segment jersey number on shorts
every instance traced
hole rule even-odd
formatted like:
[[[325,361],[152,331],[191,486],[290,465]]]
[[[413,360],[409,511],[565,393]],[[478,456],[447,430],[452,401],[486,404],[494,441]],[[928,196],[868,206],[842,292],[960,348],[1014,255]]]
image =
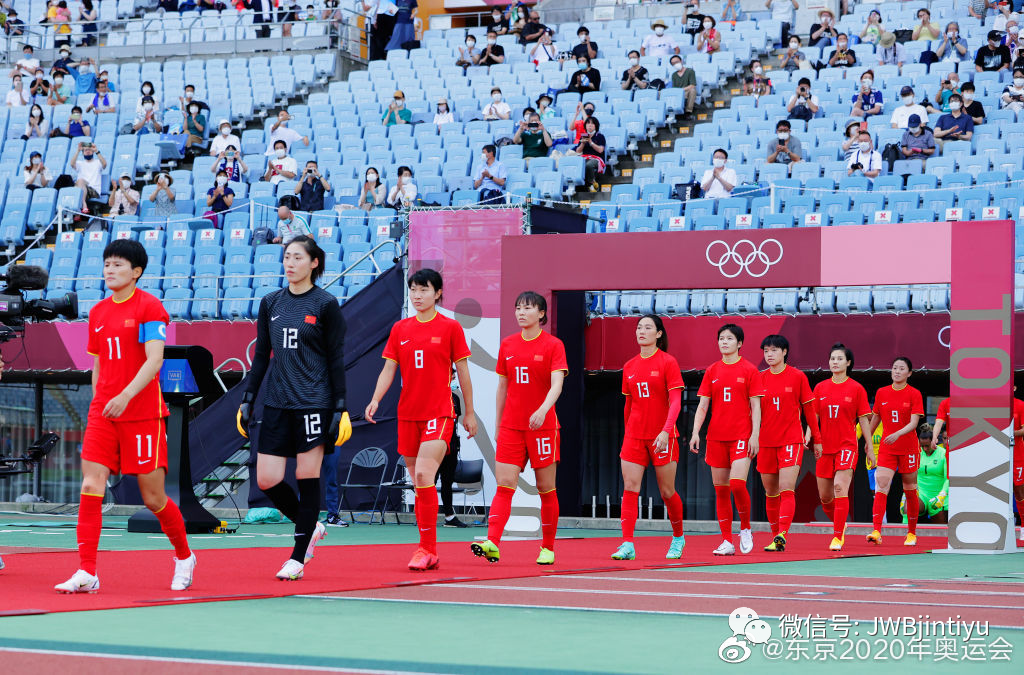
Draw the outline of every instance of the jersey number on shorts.
[[[121,350],[119,337],[112,338],[107,338],[108,350],[108,359],[112,360],[121,358]]]
[[[786,461],[792,461],[793,459],[795,445],[787,445],[783,447],[786,454]]]
[[[427,421],[426,426],[426,432],[431,433],[436,432],[437,428],[437,419],[435,418]]]
[[[840,451],[840,464],[844,465],[849,463],[852,458],[853,451],[848,449],[844,449]]]
[[[313,413],[303,415],[306,436],[309,437],[318,435],[322,433],[321,428],[321,417],[319,413]]]
[[[143,436],[138,434],[136,436],[138,461],[140,464],[145,463],[151,460],[153,456],[153,439],[152,435]],[[143,438],[145,438],[145,453],[144,455]]]
[[[283,328],[283,348],[288,349],[297,349],[298,335],[297,337],[298,329],[296,328]]]
[[[639,382],[636,384],[638,391],[638,397],[643,398],[650,398],[649,390],[648,382]]]
[[[528,366],[516,366],[515,369],[516,384],[529,384],[529,370]]]
[[[545,458],[551,455],[552,451],[551,442],[551,438],[536,438],[538,457]]]

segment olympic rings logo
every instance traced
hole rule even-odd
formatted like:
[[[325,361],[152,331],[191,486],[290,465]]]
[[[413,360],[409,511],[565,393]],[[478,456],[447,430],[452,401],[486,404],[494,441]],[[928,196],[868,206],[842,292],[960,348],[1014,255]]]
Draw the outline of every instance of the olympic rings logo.
[[[727,278],[735,278],[745,271],[754,278],[764,277],[771,267],[781,260],[784,252],[782,244],[774,238],[768,238],[757,244],[747,239],[738,240],[731,246],[723,240],[714,240],[707,247],[705,256],[708,263],[717,268]]]

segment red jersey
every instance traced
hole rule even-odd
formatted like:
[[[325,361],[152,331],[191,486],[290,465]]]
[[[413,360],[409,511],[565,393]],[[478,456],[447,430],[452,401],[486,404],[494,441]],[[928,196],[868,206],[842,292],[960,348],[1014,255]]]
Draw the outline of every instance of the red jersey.
[[[629,418],[626,424],[625,436],[640,439],[653,439],[664,430],[669,411],[669,391],[676,389],[683,389],[684,385],[677,361],[674,357],[659,349],[649,357],[635,356],[623,366],[622,393],[631,397]],[[672,438],[679,437],[674,421],[669,432]]]
[[[917,389],[907,384],[902,390],[895,390],[891,384],[879,390],[876,394],[873,411],[880,416],[885,429],[880,449],[888,450],[891,454],[910,454],[919,452],[920,448],[916,431],[912,430],[902,436],[891,446],[884,443],[884,438],[909,424],[911,416],[915,414],[923,416],[924,412],[923,402],[921,394]]]
[[[1015,398],[1013,402],[1013,430],[1016,431],[1024,427],[1024,401]]]
[[[529,418],[543,403],[551,388],[551,373],[558,371],[568,371],[565,349],[561,340],[543,331],[532,340],[524,340],[521,333],[504,338],[499,348],[496,369],[497,374],[507,379],[507,393],[501,419],[501,426],[516,430],[530,430]],[[541,429],[558,429],[559,425],[554,406],[548,412]]]
[[[944,423],[944,431],[947,439],[953,435],[950,428],[950,398],[946,397],[940,404],[936,416],[936,420],[942,420]]]
[[[839,385],[830,378],[817,384],[813,391],[816,399],[815,403],[822,438],[823,452],[827,454],[834,454],[847,449],[856,451],[858,446],[856,427],[860,416],[870,416],[871,410],[864,387],[849,377]],[[863,434],[868,435],[868,429],[862,429]]]
[[[760,374],[755,366],[745,358],[741,358],[737,361],[729,365],[720,360],[710,365],[704,375],[698,391],[699,396],[711,398],[712,413],[707,436],[708,440],[723,441],[746,440],[750,438],[752,430],[749,398],[763,396]]]
[[[804,435],[801,420],[801,410],[803,405],[814,400],[807,376],[800,370],[787,366],[779,374],[772,373],[770,369],[760,373],[762,393],[761,406],[761,420],[759,442],[762,447],[779,447],[787,445],[803,443]]]
[[[96,304],[89,312],[87,352],[99,359],[99,374],[88,414],[99,416],[109,400],[119,395],[136,376],[146,360],[145,343],[154,340],[166,341],[166,332],[169,316],[159,299],[144,290],[136,289],[128,299],[117,303],[111,296]],[[160,389],[158,374],[130,401],[118,421],[131,421],[157,419],[169,414]]]
[[[397,362],[402,378],[402,387],[398,408],[398,419],[413,421],[429,420],[441,417],[455,417],[454,409],[450,387],[452,364],[471,355],[461,325],[456,321],[437,312],[431,320],[422,322],[415,315],[395,323],[382,353],[383,358]]]

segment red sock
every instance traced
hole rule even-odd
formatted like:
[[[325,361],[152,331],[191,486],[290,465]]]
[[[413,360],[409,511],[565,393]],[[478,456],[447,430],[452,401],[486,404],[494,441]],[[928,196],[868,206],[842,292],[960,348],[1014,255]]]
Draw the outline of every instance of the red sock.
[[[833,502],[834,508],[833,520],[834,526],[834,537],[842,538],[849,510],[849,500],[847,496],[835,497]]]
[[[180,560],[188,559],[192,554],[187,540],[185,524],[181,512],[174,501],[168,498],[165,506],[154,514],[160,522],[161,528],[174,547],[176,558]]]
[[[104,495],[83,493],[80,496],[80,504],[77,528],[77,540],[80,559],[80,568],[90,574],[95,575],[98,544],[102,523],[102,506]]]
[[[772,534],[775,535],[779,533],[779,521],[780,499],[780,495],[766,495],[766,510],[771,529]]]
[[[917,488],[912,490],[905,490],[907,518],[908,518],[908,534],[916,534],[916,530],[919,516],[920,501]]]
[[[888,494],[876,491],[874,496],[872,516],[873,530],[880,531],[882,521],[886,511]]]
[[[436,530],[439,507],[438,493],[435,485],[416,487],[415,508],[416,519],[420,534],[420,547],[432,554],[437,555],[436,540]]]
[[[624,541],[629,542],[633,541],[635,526],[638,516],[638,500],[639,494],[636,492],[625,490],[623,492],[620,513],[620,521],[622,533]]]
[[[1017,511],[1022,527],[1024,527],[1024,498],[1020,499],[1015,499],[1016,503]]]
[[[740,523],[741,529],[750,529],[750,498],[746,486],[746,481],[739,479],[730,479],[730,483],[729,487],[735,504]]]
[[[835,498],[826,502],[822,502],[822,506],[827,519],[830,521],[834,521],[835,503]]]
[[[502,535],[511,513],[511,503],[516,489],[499,485],[491,504],[488,519],[488,539],[496,545],[500,544]]]
[[[732,511],[732,505],[730,499],[730,490],[729,486],[725,486],[715,485],[716,505],[716,514],[723,539],[727,541],[731,541]]]
[[[542,547],[553,551],[557,531],[559,514],[559,504],[556,490],[552,488],[549,492],[540,492],[541,507]]]
[[[787,533],[791,526],[795,512],[795,495],[793,490],[782,490],[780,494],[779,515],[779,523],[778,528],[780,533]]]
[[[674,492],[672,496],[665,501],[665,505],[668,513],[674,537],[678,537],[683,535],[683,505],[678,492]]]

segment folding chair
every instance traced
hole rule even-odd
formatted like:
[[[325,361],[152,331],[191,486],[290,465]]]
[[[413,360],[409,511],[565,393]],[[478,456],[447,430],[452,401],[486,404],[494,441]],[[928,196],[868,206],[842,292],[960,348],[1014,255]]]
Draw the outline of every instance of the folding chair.
[[[345,503],[347,491],[350,488],[374,491],[373,505],[367,523],[372,523],[381,491],[388,462],[388,458],[386,452],[380,448],[371,447],[360,450],[353,458],[350,464],[345,481],[337,486],[341,490],[338,508]],[[379,473],[375,482],[353,482],[353,473],[357,469],[356,477],[365,476],[371,479],[373,475]],[[353,522],[357,522],[354,516],[353,508],[350,503],[348,510]],[[383,523],[383,511],[381,517]]]

